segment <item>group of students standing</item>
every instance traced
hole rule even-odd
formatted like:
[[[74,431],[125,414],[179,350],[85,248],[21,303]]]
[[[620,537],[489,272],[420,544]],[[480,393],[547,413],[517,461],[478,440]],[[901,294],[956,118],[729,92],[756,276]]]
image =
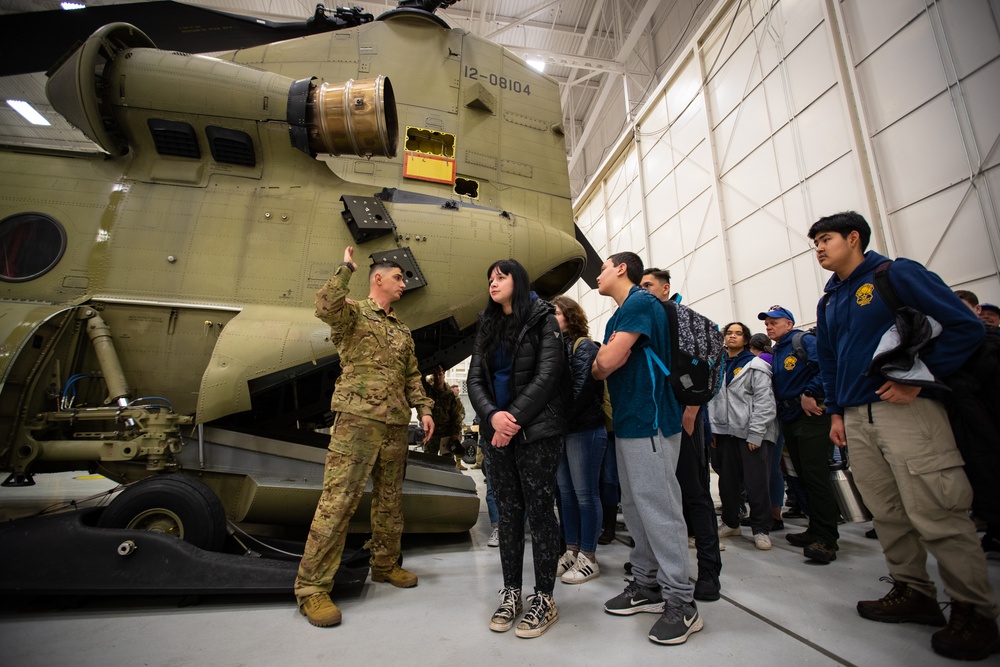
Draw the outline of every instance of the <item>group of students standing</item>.
[[[856,482],[872,517],[894,586],[882,599],[857,602],[858,614],[873,621],[945,626],[930,638],[935,652],[954,658],[983,659],[1000,650],[998,610],[969,510],[973,495],[959,450],[943,403],[904,374],[919,367],[941,379],[956,373],[984,341],[985,327],[936,274],[909,260],[890,261],[867,247],[872,232],[862,216],[850,211],[819,219],[809,230],[820,267],[833,272],[818,306],[816,336],[800,338],[791,311],[776,305],[759,315],[775,345],[771,366],[745,351],[750,332],[738,321],[724,328],[729,353],[724,387],[708,406],[722,483],[723,517],[716,530],[699,437],[698,407],[680,405],[661,366],[670,366],[669,326],[661,299],[670,289],[651,280],[643,290],[643,262],[634,252],[615,253],[601,265],[597,291],[617,304],[600,346],[586,340],[571,301],[548,303],[531,292],[527,271],[514,259],[496,261],[487,272],[489,296],[478,326],[468,380],[469,398],[479,417],[485,468],[499,507],[499,536],[503,584],[489,628],[527,638],[540,636],[559,619],[553,595],[557,572],[569,583],[585,581],[599,573],[594,544],[602,509],[593,490],[595,461],[608,450],[596,406],[599,385],[605,380],[612,408],[622,511],[634,544],[630,554],[631,575],[623,592],[603,603],[606,613],[623,616],[646,612],[660,615],[647,634],[654,643],[680,644],[704,626],[695,600],[719,599],[719,536],[740,530],[735,508],[740,480],[751,497],[750,522],[757,547],[767,549],[775,512],[766,489],[777,421],[810,497],[810,527],[786,538],[813,560],[829,562],[837,558],[836,503],[809,480],[827,479],[830,448],[851,444]],[[401,267],[389,261],[369,268],[369,298],[361,303],[347,299],[348,283],[357,266],[350,246],[334,277],[317,293],[317,316],[329,325],[344,368],[330,403],[338,418],[332,429],[324,486],[295,585],[301,613],[317,627],[340,624],[341,614],[328,595],[340,562],[348,520],[356,509],[367,477],[373,477],[371,579],[403,588],[417,586],[417,576],[398,565],[406,423],[410,408],[417,408],[429,442],[436,426],[421,381],[411,335],[390,307],[405,289]],[[913,312],[937,321],[932,344],[899,327],[902,310],[887,297],[889,290]],[[525,518],[529,523],[533,548],[534,594],[521,601]],[[952,610],[946,622],[925,565],[928,551],[936,557]],[[698,546],[698,582],[688,578],[688,526]],[[566,552],[555,513],[558,478]],[[886,339],[889,353],[903,349],[891,369],[884,363]]]
[[[704,627],[693,599],[694,589],[687,572],[687,529],[682,511],[681,489],[676,473],[681,438],[683,410],[668,387],[665,376],[652,372],[648,354],[669,361],[668,331],[665,310],[657,298],[639,286],[644,270],[637,254],[616,253],[604,263],[598,281],[600,294],[613,298],[619,306],[607,326],[602,347],[587,339],[586,318],[576,302],[560,297],[553,306],[530,291],[526,270],[514,260],[501,260],[488,268],[489,300],[481,316],[468,377],[469,400],[481,419],[480,434],[484,448],[484,467],[499,508],[499,536],[503,584],[489,628],[500,633],[514,628],[518,637],[539,637],[559,619],[553,595],[556,576],[568,583],[583,583],[599,573],[595,547],[603,521],[597,478],[608,446],[602,408],[605,379],[612,406],[622,508],[634,545],[630,559],[633,578],[622,594],[605,602],[605,611],[621,616],[650,611],[661,615],[648,634],[657,643],[677,644]],[[522,566],[525,517],[531,532],[535,586],[526,612],[522,615]],[[553,510],[558,489],[563,532]]]
[[[597,291],[617,303],[600,347],[570,322],[583,316],[571,299],[550,305],[530,292],[526,273],[514,259],[498,262],[489,269],[490,301],[482,316],[469,375],[470,400],[486,427],[482,432],[487,468],[500,508],[500,540],[504,585],[490,628],[536,638],[559,619],[553,595],[556,575],[569,583],[585,581],[599,573],[594,544],[601,513],[594,488],[605,439],[597,419],[597,386],[605,379],[612,404],[622,510],[635,544],[629,557],[633,580],[603,607],[610,614],[658,613],[648,638],[661,644],[680,644],[704,626],[696,604],[696,585],[688,578],[687,535],[704,536],[707,522],[685,511],[704,505],[703,486],[685,488],[684,454],[698,453],[698,446],[684,447],[700,429],[698,407],[680,405],[653,360],[670,362],[669,330],[655,281],[645,282],[642,261],[632,252],[613,254],[601,267]],[[720,537],[740,535],[739,504],[744,489],[750,505],[749,522],[757,549],[771,549],[769,532],[780,517],[770,488],[780,433],[810,501],[808,529],[785,537],[809,559],[824,564],[837,559],[839,511],[827,468],[835,446],[855,445],[856,480],[874,521],[894,587],[884,598],[857,602],[860,616],[887,623],[912,622],[946,627],[932,635],[932,649],[951,658],[982,659],[1000,650],[996,606],[969,512],[972,496],[945,412],[934,396],[920,396],[922,387],[874,370],[881,336],[894,327],[898,313],[875,288],[873,272],[886,258],[866,249],[871,229],[859,214],[848,212],[821,219],[810,228],[820,265],[833,273],[818,307],[816,333],[797,330],[792,312],[777,304],[758,315],[775,346],[769,363],[750,350],[750,329],[738,321],[723,328],[727,353],[724,384],[707,407],[723,503],[721,523],[710,528],[717,557]],[[913,262],[899,260],[892,283],[909,305],[939,318],[945,330],[932,346],[917,350],[930,369],[944,376],[956,370],[983,338],[983,328],[936,275]],[[533,540],[535,591],[520,623],[525,515]],[[936,555],[953,612],[946,622],[925,565],[928,551]],[[698,584],[714,584],[717,599],[720,562],[702,561],[700,546]],[[560,556],[560,532],[553,512],[558,479],[567,551]],[[707,478],[707,467],[690,466],[697,481]]]

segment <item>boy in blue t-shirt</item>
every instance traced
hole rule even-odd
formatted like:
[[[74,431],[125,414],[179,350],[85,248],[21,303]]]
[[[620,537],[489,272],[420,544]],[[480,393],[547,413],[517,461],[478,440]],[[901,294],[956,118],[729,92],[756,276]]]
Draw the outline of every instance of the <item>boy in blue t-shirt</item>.
[[[595,378],[607,380],[613,410],[623,512],[635,545],[630,554],[634,579],[628,583],[623,593],[605,603],[605,611],[621,616],[644,612],[663,613],[648,634],[652,641],[664,644],[683,644],[691,633],[701,630],[704,625],[693,599],[694,587],[688,579],[687,531],[682,512],[682,498],[676,472],[681,436],[681,411],[665,375],[650,355],[655,355],[669,368],[669,331],[664,307],[656,297],[637,286],[643,275],[642,260],[632,252],[615,253],[603,264],[598,280],[598,293],[614,298],[619,307],[607,325],[604,342],[591,369]]]

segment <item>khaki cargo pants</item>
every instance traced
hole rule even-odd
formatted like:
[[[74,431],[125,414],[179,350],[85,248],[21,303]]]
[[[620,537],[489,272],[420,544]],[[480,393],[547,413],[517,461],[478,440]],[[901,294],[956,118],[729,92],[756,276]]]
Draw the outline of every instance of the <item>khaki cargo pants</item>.
[[[953,599],[975,605],[979,613],[994,619],[998,613],[988,576],[985,556],[978,542],[974,525],[968,516],[972,494],[944,407],[937,401],[917,397],[912,403],[903,405],[884,402],[845,408],[844,421],[854,478],[872,517],[891,576],[936,599],[936,589],[925,568],[928,550],[937,559],[946,594]]]
[[[371,510],[372,539],[370,546],[373,570],[387,571],[397,562],[403,525],[402,508],[402,484],[405,471],[407,425],[392,425],[340,412],[332,428],[325,469],[323,489],[310,530],[294,587],[295,594],[300,603],[314,593],[330,591],[343,553],[349,521],[357,508],[370,475],[373,484]]]

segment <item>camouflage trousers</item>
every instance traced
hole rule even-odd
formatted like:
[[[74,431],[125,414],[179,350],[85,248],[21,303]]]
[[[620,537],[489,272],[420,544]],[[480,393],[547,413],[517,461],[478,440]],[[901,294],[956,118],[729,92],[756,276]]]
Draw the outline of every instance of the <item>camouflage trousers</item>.
[[[295,594],[300,603],[314,593],[330,591],[333,586],[334,576],[341,563],[349,523],[359,504],[368,478],[372,478],[371,524],[372,538],[370,545],[372,570],[387,571],[398,561],[403,524],[402,509],[402,488],[407,450],[406,442],[407,426],[388,424],[341,412],[332,428],[325,469],[323,489],[312,523],[294,587]]]

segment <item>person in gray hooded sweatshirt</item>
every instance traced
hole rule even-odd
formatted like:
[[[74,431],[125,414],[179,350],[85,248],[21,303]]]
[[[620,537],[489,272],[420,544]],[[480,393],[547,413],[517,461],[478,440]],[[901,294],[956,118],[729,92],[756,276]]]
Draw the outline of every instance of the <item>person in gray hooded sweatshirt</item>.
[[[756,548],[763,550],[771,549],[769,534],[772,523],[769,488],[771,450],[778,435],[777,413],[772,384],[771,366],[751,353],[747,346],[752,333],[744,323],[734,322],[723,328],[727,353],[725,384],[709,404],[709,418],[719,466],[719,485],[722,508],[719,538],[741,536],[739,513],[741,483],[746,490],[750,513],[750,523]]]

